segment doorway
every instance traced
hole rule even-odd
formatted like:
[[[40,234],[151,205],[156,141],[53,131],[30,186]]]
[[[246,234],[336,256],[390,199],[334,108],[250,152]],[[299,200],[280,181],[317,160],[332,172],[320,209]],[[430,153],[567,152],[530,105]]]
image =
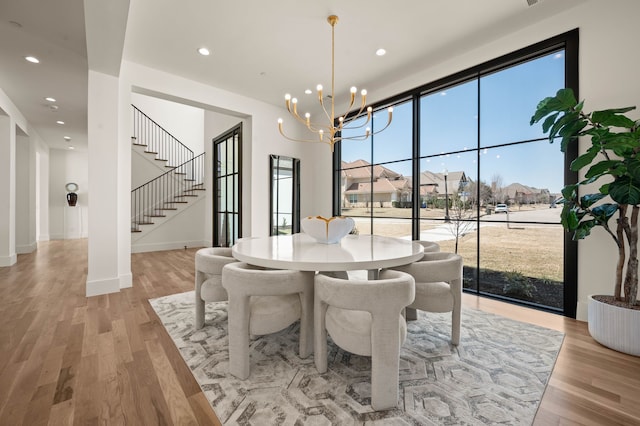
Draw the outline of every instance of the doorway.
[[[242,195],[242,123],[239,124],[213,140],[213,186],[214,190],[213,203],[213,247],[231,247],[243,233],[241,227],[242,213],[241,203]]]

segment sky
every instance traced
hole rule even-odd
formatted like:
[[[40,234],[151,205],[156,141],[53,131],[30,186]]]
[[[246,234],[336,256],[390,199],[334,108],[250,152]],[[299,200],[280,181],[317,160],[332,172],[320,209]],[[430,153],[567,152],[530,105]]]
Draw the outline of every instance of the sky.
[[[464,171],[473,180],[477,179],[478,157],[481,165],[480,179],[489,184],[499,176],[503,186],[515,183],[548,190],[558,194],[563,186],[564,162],[559,143],[550,144],[547,139],[530,143],[501,147],[499,145],[545,137],[539,124],[530,127],[529,122],[539,102],[545,97],[554,96],[557,90],[564,87],[564,53],[560,51],[440,92],[430,94],[421,98],[420,131],[421,157],[420,170],[438,172]],[[384,166],[406,176],[411,176],[411,154],[412,104],[408,102],[394,107],[393,120],[388,129],[373,137],[373,158],[371,154],[371,143],[367,141],[346,141],[342,143],[342,161],[361,159],[375,163],[398,161]],[[384,126],[388,118],[384,110],[374,116],[374,130]],[[350,132],[346,131],[342,135],[349,136]]]

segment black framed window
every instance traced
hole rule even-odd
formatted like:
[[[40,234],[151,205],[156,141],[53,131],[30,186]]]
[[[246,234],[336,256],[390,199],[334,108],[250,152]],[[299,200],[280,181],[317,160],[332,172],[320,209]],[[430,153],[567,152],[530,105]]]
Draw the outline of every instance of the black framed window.
[[[568,166],[578,152],[561,153],[557,144],[549,144],[539,126],[529,126],[529,120],[540,100],[563,87],[578,89],[578,29],[569,32],[396,96],[373,106],[375,112],[394,105],[394,121],[388,129],[364,142],[341,142],[334,154],[334,214],[354,216],[359,232],[435,241],[445,250],[459,252],[465,260],[465,291],[530,305],[574,317],[577,297],[577,246],[561,228],[557,202],[561,187],[578,179]]]

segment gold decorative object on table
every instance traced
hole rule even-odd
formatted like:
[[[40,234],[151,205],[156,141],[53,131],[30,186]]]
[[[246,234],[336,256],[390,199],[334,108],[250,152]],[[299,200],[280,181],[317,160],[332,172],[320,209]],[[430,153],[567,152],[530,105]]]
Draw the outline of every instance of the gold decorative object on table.
[[[327,143],[333,152],[334,144],[342,140],[365,140],[370,136],[383,131],[389,126],[392,120],[392,107],[388,107],[388,117],[387,124],[380,130],[372,132],[369,124],[372,118],[373,111],[371,107],[366,107],[366,90],[361,90],[361,99],[359,110],[351,117],[356,118],[361,116],[366,109],[366,119],[364,123],[358,124],[346,118],[354,105],[357,91],[356,87],[351,87],[350,94],[350,101],[346,113],[336,118],[334,89],[335,85],[335,67],[334,63],[335,49],[335,26],[338,21],[337,15],[331,15],[326,19],[332,28],[331,77],[330,111],[328,111],[324,102],[322,85],[317,86],[318,101],[328,120],[325,125],[311,120],[311,116],[308,112],[301,116],[298,111],[298,98],[292,98],[290,94],[285,95],[286,108],[297,121],[305,125],[307,129],[317,135],[317,139],[298,139],[287,136],[284,132],[282,118],[278,118],[278,127],[281,134],[287,139],[298,142],[316,142]],[[352,136],[342,136],[343,130],[355,130],[364,128],[364,133]]]

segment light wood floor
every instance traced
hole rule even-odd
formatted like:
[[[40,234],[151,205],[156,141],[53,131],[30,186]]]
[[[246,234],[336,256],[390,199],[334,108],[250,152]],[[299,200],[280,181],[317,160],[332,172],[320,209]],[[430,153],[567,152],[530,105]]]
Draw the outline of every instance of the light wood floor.
[[[0,425],[191,425],[215,425],[219,423],[201,391],[149,304],[148,299],[193,289],[194,249],[138,254],[132,255],[133,288],[114,294],[88,298],[84,297],[87,259],[86,239],[40,243],[36,252],[19,256],[17,265],[0,269]],[[535,425],[640,425],[640,358],[623,355],[600,346],[589,337],[585,323],[512,305],[465,295],[465,305],[520,320],[564,331],[566,338],[535,421]]]

